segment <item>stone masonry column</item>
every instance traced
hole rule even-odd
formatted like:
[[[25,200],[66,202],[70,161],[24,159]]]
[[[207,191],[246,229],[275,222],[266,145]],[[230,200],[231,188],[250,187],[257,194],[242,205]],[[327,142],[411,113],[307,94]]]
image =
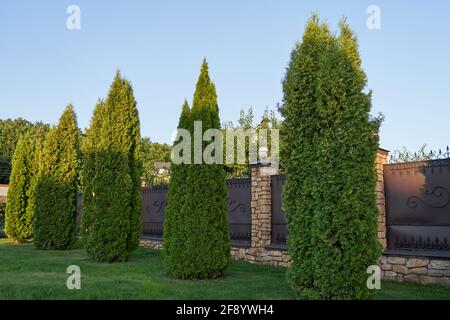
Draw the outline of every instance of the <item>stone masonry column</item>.
[[[277,174],[279,170],[275,167],[272,167],[270,163],[259,163],[251,165],[251,213],[252,217],[251,240],[251,245],[249,258],[252,263],[262,262],[265,255],[267,255],[265,247],[271,244],[271,175]]]
[[[384,175],[383,166],[387,163],[388,155],[389,151],[382,149],[378,149],[375,163],[377,175],[376,190],[376,201],[379,212],[378,221],[377,232],[377,236],[379,241],[382,246],[383,250],[387,248],[386,229],[386,216],[385,203],[384,180]]]

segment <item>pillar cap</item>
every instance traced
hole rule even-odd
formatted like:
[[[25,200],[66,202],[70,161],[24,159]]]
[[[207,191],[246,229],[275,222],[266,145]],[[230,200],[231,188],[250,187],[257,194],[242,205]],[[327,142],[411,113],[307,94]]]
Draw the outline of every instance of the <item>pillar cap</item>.
[[[253,167],[265,167],[272,166],[276,165],[278,168],[278,163],[274,161],[270,161],[271,160],[267,161],[259,161],[250,163],[250,166]]]

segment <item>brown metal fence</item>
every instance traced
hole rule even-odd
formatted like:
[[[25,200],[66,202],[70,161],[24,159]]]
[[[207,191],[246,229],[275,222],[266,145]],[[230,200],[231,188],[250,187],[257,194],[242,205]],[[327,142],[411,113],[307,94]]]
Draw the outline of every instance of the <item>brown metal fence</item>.
[[[251,181],[248,177],[243,179],[233,179],[227,180],[227,184],[228,192],[226,201],[227,203],[230,238],[232,242],[250,246],[251,238]]]
[[[442,159],[396,164],[384,165],[387,241],[389,250],[406,250],[418,254],[429,254],[446,256],[450,254],[450,159]]]
[[[282,208],[282,190],[285,180],[285,176],[281,175],[273,175],[271,178],[271,210],[272,214],[271,231],[271,242],[273,245],[286,246],[286,243],[288,231],[286,221],[286,217],[285,213]]]
[[[162,238],[163,234],[163,226],[165,214],[165,208],[167,204],[167,200],[168,186],[164,184],[162,185],[157,185],[149,187],[143,188],[141,192],[142,198],[142,211],[141,215],[142,227],[142,234],[158,238]]]
[[[228,193],[226,201],[227,202],[230,238],[233,243],[250,246],[251,238],[251,180],[247,179],[233,179],[227,180]],[[157,185],[142,189],[142,234],[149,237],[162,238],[163,234],[163,228],[165,213],[165,208],[167,204],[167,199],[168,185]]]

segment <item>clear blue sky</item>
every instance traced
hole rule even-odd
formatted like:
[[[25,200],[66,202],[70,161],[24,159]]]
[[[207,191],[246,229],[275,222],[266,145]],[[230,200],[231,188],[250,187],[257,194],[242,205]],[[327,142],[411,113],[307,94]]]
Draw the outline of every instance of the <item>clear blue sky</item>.
[[[450,94],[450,1],[382,1],[378,0],[332,1],[132,1],[49,1],[10,1],[1,1],[0,10],[0,89],[0,118],[22,117],[32,121],[40,120],[55,123],[67,103],[73,103],[78,115],[80,127],[84,129],[88,124],[97,98],[105,97],[117,67],[132,82],[140,113],[142,134],[156,141],[168,142],[176,126],[184,97],[191,101],[203,57],[208,57],[210,72],[217,88],[222,121],[237,120],[241,109],[253,106],[259,118],[266,106],[273,106],[282,99],[281,82],[295,41],[300,39],[311,12],[316,11],[336,31],[338,21],[344,14],[358,36],[363,64],[369,79],[369,88],[373,90],[373,115],[381,111],[386,117],[381,134],[381,147],[394,150],[405,146],[413,150],[427,142],[432,149],[449,145]],[[67,8],[71,3],[81,7],[81,30],[70,31],[66,28]],[[381,8],[381,30],[370,30],[366,27],[367,7],[373,3]]]

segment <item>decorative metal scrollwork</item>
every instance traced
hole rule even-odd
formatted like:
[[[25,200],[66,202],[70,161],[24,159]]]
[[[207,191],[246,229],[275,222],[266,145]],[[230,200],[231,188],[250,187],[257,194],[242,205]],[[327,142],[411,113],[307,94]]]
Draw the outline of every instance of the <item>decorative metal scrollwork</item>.
[[[410,209],[414,209],[418,206],[419,202],[420,202],[429,207],[434,208],[443,208],[449,205],[450,203],[450,192],[445,188],[441,186],[437,186],[430,191],[431,190],[425,190],[425,195],[428,196],[432,196],[436,198],[443,199],[446,197],[446,201],[440,204],[433,204],[426,201],[421,198],[416,196],[412,196],[407,199],[407,205]]]
[[[153,205],[154,208],[156,208],[155,211],[156,213],[160,213],[165,207],[167,204],[168,203],[164,200],[160,201],[154,201],[152,205]]]
[[[234,212],[239,209],[240,211],[240,212],[244,213],[246,210],[246,206],[242,203],[240,203],[236,200],[231,199],[233,198],[227,197],[226,201],[229,208],[229,212]]]

